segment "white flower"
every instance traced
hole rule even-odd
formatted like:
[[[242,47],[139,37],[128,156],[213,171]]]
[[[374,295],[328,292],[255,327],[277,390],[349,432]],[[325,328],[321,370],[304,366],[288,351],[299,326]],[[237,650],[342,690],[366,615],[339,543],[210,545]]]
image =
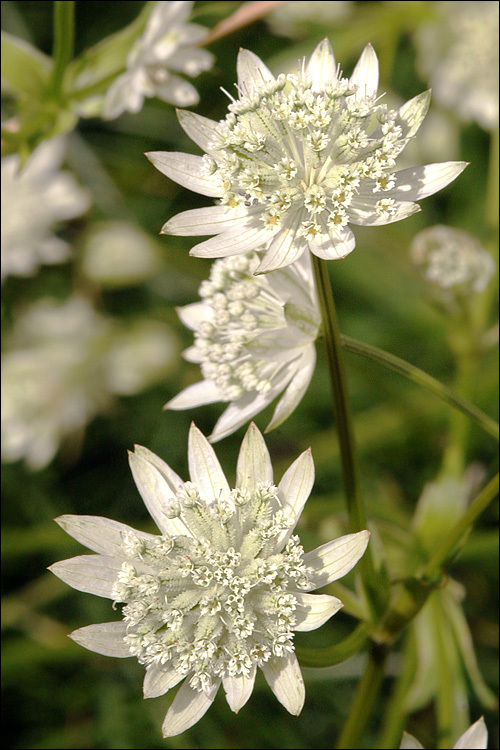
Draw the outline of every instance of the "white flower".
[[[304,684],[294,649],[294,631],[308,631],[319,627],[343,605],[333,596],[308,593],[346,574],[362,555],[368,543],[369,531],[344,536],[305,554],[293,531],[314,482],[314,468],[310,450],[305,451],[288,469],[275,487],[270,457],[259,430],[252,424],[244,439],[238,458],[236,488],[231,491],[211,445],[193,424],[189,438],[190,481],[184,483],[167,464],[144,447],[136,446],[129,462],[140,493],[162,535],[156,536],[136,531],[120,523],[99,517],[66,515],[56,519],[66,531],[96,553],[56,563],[50,569],[73,588],[125,603],[122,621],[87,626],[74,631],[70,636],[84,647],[105,655],[120,657],[136,656],[146,667],[144,697],[158,697],[184,680],[163,722],[164,737],[180,734],[198,721],[209,708],[222,682],[230,708],[237,713],[250,697],[258,666],[278,700],[293,714],[300,714],[304,700]]]
[[[445,107],[454,110],[460,118],[467,121],[472,119],[485,129],[498,128],[499,110],[498,76],[499,64],[499,9],[497,0],[476,1],[450,1],[433,3],[437,16],[436,21],[422,27],[416,36],[419,68],[423,76],[428,78],[437,101]]]
[[[204,300],[178,310],[181,320],[195,332],[195,344],[184,353],[189,361],[200,363],[204,380],[188,387],[168,403],[165,408],[184,409],[219,401],[231,402],[218,421],[209,440],[214,442],[232,433],[262,410],[284,391],[266,430],[279,426],[295,409],[308,387],[313,374],[316,358],[314,343],[318,333],[320,318],[309,256],[305,254],[299,261],[270,275],[252,275],[259,264],[257,253],[247,253],[216,261],[211,270],[210,279],[202,283],[199,291]]]
[[[309,34],[312,26],[326,26],[345,21],[350,15],[353,4],[350,0],[292,0],[272,10],[265,18],[272,32],[281,36],[287,36],[293,38],[305,37]]]
[[[397,110],[389,110],[377,100],[378,62],[373,48],[368,44],[349,79],[341,78],[328,39],[318,45],[308,62],[303,64],[296,75],[274,77],[260,58],[245,49],[238,56],[238,99],[229,105],[230,112],[220,124],[186,111],[178,113],[182,127],[206,153],[204,157],[178,153],[155,152],[148,155],[153,164],[166,175],[194,191],[221,199],[220,205],[183,212],[166,222],[161,232],[176,235],[218,235],[194,247],[190,254],[201,257],[224,257],[268,245],[258,273],[267,272],[294,263],[307,249],[323,259],[344,258],[356,245],[349,224],[380,225],[404,219],[420,209],[414,201],[434,193],[452,181],[466,167],[466,162],[450,162],[394,171],[396,157],[416,133],[428,108],[429,92],[422,93]]]
[[[487,748],[488,738],[487,729],[483,717],[473,724],[469,728],[457,741],[452,750],[479,750]],[[417,750],[424,748],[417,739],[408,733],[404,732],[401,744],[400,746],[401,750]]]
[[[105,119],[115,119],[125,110],[135,113],[140,111],[145,97],[155,97],[178,106],[188,106],[198,103],[199,97],[193,85],[176,74],[181,73],[193,77],[211,68],[213,63],[213,56],[207,51],[196,47],[204,40],[208,33],[207,29],[197,24],[187,23],[191,13],[193,4],[192,0],[158,1],[150,15],[144,35],[137,40],[127,58],[127,70],[111,86],[107,93],[103,112]]]
[[[444,290],[450,290],[461,291],[467,295],[484,291],[495,271],[495,263],[492,257],[481,245],[477,239],[465,231],[441,225],[437,225],[424,230],[416,235],[412,242],[411,253],[413,262],[419,266],[428,281]]]
[[[68,244],[53,234],[54,225],[81,215],[89,208],[90,200],[87,192],[79,187],[71,175],[59,170],[63,158],[65,145],[62,137],[42,142],[30,156],[25,164],[21,167],[19,154],[14,154],[1,159],[1,270],[2,280],[9,275],[30,276],[36,272],[40,264],[58,263],[67,259],[70,253]]]

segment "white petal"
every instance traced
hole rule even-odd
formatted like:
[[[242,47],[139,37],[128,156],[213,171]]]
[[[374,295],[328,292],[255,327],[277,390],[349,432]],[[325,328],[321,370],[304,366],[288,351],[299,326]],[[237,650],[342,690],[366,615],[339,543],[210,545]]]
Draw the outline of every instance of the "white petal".
[[[122,658],[126,658],[132,656],[129,646],[125,643],[124,638],[127,633],[126,625],[123,621],[119,621],[92,625],[80,628],[69,634],[70,638],[80,645],[94,652],[107,656]]]
[[[283,396],[278,403],[275,410],[271,421],[266,428],[266,432],[278,427],[286,420],[299,404],[308,388],[315,368],[316,356],[314,345],[308,347],[306,352],[296,364],[295,373]]]
[[[310,590],[322,587],[346,575],[354,566],[364,553],[369,540],[370,531],[364,530],[358,533],[346,535],[327,543],[304,555],[304,562],[307,566],[312,568],[313,572],[309,577],[312,583]]]
[[[154,662],[147,668],[143,684],[143,690],[144,698],[151,698],[158,697],[164,694],[169,690],[180,682],[186,676],[170,666],[162,666]]]
[[[200,323],[211,320],[213,315],[211,307],[204,302],[195,302],[175,309],[182,323],[192,330],[196,330]]]
[[[306,248],[307,244],[303,238],[297,236],[297,230],[300,223],[301,215],[300,211],[296,213],[295,221],[289,226],[284,226],[276,235],[270,243],[262,261],[255,271],[255,275],[263,273],[267,273],[290,265],[300,257]]]
[[[487,748],[488,740],[488,732],[483,717],[482,717],[477,721],[462,735],[454,746],[454,750],[480,750]]]
[[[291,516],[292,520],[289,528],[282,531],[275,539],[273,545],[276,551],[281,550],[291,536],[305,504],[310,494],[314,481],[314,464],[310,449],[307,449],[298,457],[286,471],[278,485],[278,493],[284,509],[291,512]]]
[[[191,83],[176,75],[169,73],[169,79],[163,84],[154,83],[154,96],[177,107],[184,107],[194,105],[199,102],[199,95],[196,89]]]
[[[218,176],[205,174],[206,166],[202,157],[178,152],[150,152],[145,155],[157,169],[171,179],[188,189],[206,196],[218,197],[222,192],[221,182]]]
[[[307,74],[312,78],[312,91],[317,92],[323,92],[328,85],[332,85],[337,76],[336,63],[332,47],[328,39],[323,39],[317,46],[311,56],[306,69]]]
[[[221,233],[232,228],[240,227],[250,213],[245,207],[229,208],[225,206],[211,206],[182,212],[171,218],[162,228],[161,233],[183,236],[197,236]]]
[[[371,44],[368,44],[363,51],[350,78],[350,83],[359,86],[356,95],[362,97],[375,95],[377,94],[379,79],[379,69],[377,56]]]
[[[251,493],[255,490],[259,482],[268,483],[273,483],[273,472],[272,465],[268,449],[261,433],[253,422],[249,427],[245,435],[238,455],[236,487],[241,488],[247,488]]]
[[[130,532],[143,539],[154,539],[155,535],[138,531],[126,525],[104,517],[66,514],[54,519],[64,530],[78,541],[95,552],[120,557],[124,556],[124,550],[122,546],[124,535]]]
[[[214,382],[209,380],[204,380],[197,383],[190,385],[164,405],[163,409],[181,410],[189,408],[195,408],[199,406],[214,403],[222,400],[221,392]]]
[[[337,597],[328,595],[310,594],[294,591],[293,594],[296,598],[298,602],[295,612],[297,618],[297,622],[294,626],[294,630],[301,631],[309,631],[320,627],[344,605]]]
[[[63,581],[77,590],[107,598],[114,599],[113,590],[125,558],[97,555],[82,555],[55,563],[48,568]],[[146,565],[141,564],[140,561],[134,561],[134,565],[140,573],[150,572]]]
[[[214,450],[208,441],[196,426],[192,423],[189,434],[188,455],[189,468],[191,481],[198,487],[201,495],[206,501],[211,503],[217,500],[229,498],[230,489]]]
[[[261,667],[267,682],[276,697],[283,706],[293,715],[299,715],[302,709],[305,698],[305,689],[303,679],[297,659],[294,653],[290,653],[283,657],[272,657],[269,661],[264,663]]]
[[[180,485],[183,484],[183,480],[171,469],[169,465],[158,456],[146,447],[136,444],[134,447],[135,454],[146,460],[157,469],[166,481],[171,489],[175,493]]]
[[[226,698],[229,706],[233,712],[238,713],[240,709],[244,706],[250,697],[254,686],[256,671],[256,665],[252,665],[250,677],[242,674],[223,677],[222,683],[226,694]]]
[[[212,149],[214,140],[217,138],[217,130],[219,123],[197,114],[188,110],[178,110],[177,114],[180,125],[193,141],[208,153]]]
[[[429,89],[416,96],[404,104],[399,110],[398,114],[400,119],[404,121],[405,125],[403,132],[403,138],[411,138],[416,134],[428,111],[431,97],[431,93]]]
[[[321,258],[328,260],[333,260],[342,259],[352,252],[355,247],[355,238],[351,230],[347,226],[340,230],[330,229],[329,234],[329,240],[319,243],[313,241],[309,241],[309,247],[312,253]]]
[[[237,66],[238,88],[243,96],[251,96],[257,89],[261,88],[263,83],[273,83],[276,79],[269,69],[258,56],[248,50],[241,49],[239,52],[237,60]]]
[[[215,682],[209,693],[199,692],[189,686],[189,674],[177,693],[177,694],[165,717],[162,728],[163,738],[177,735],[185,731],[195,724],[206,712],[213,702],[220,684],[220,680]]]
[[[412,735],[404,731],[400,746],[400,750],[423,750],[423,747],[419,741]]]
[[[192,536],[183,522],[178,518],[168,519],[162,509],[175,498],[175,493],[172,487],[161,473],[158,468],[136,449],[135,453],[129,452],[129,461],[134,480],[148,511],[158,527],[163,534]],[[180,480],[178,486],[184,483]]]
[[[431,164],[407,169],[396,172],[396,188],[384,192],[383,197],[390,197],[404,201],[412,201],[424,198],[433,194],[445,187],[450,183],[468,166],[468,162],[459,161]]]
[[[243,220],[239,220],[239,227],[230,230],[220,234],[194,246],[190,251],[190,255],[195,257],[218,258],[236,255],[246,251],[255,249],[264,243],[268,242],[273,233],[267,228],[263,226],[261,222],[250,219],[250,222]]]
[[[391,213],[383,214],[377,213],[374,207],[374,202],[363,204],[358,196],[349,208],[349,220],[351,223],[363,226],[381,226],[396,222],[407,218],[420,211],[420,207],[417,203],[400,201],[391,206]]]

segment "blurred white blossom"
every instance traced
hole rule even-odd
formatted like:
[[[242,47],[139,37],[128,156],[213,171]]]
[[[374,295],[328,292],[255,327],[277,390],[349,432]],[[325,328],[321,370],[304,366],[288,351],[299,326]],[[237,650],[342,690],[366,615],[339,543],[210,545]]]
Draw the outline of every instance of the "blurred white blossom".
[[[497,0],[456,0],[432,3],[437,16],[435,21],[422,27],[416,35],[417,49],[417,61],[421,74],[429,80],[435,98],[442,106],[454,110],[460,118],[467,121],[473,120],[486,129],[498,128],[499,106],[499,6]]]
[[[83,272],[87,278],[104,287],[120,287],[138,284],[150,278],[159,270],[161,263],[159,248],[152,238],[135,225],[124,221],[109,221],[93,224],[85,236],[83,243],[81,266]]]
[[[444,225],[436,225],[420,232],[414,237],[411,247],[411,258],[429,283],[450,294],[466,296],[484,291],[495,272],[495,263],[491,255],[483,248],[478,240],[466,231],[448,227]]]
[[[58,263],[67,259],[71,253],[67,243],[55,235],[54,231],[59,223],[80,216],[90,207],[90,198],[86,190],[80,187],[69,173],[60,171],[66,144],[61,137],[40,143],[22,167],[18,153],[1,158],[1,275],[3,281],[8,275],[33,276],[40,265]]]
[[[271,30],[274,34],[296,38],[307,36],[312,24],[324,27],[333,25],[346,20],[352,11],[353,3],[349,0],[292,0],[272,10],[265,18]]]
[[[414,201],[432,194],[449,184],[466,167],[466,162],[447,162],[395,171],[396,158],[416,133],[428,109],[429,91],[417,96],[395,111],[381,104],[378,97],[378,59],[370,44],[365,48],[350,79],[342,78],[329,42],[325,39],[317,46],[309,60],[302,63],[296,75],[280,75],[277,79],[260,59],[250,51],[241,50],[238,57],[238,100],[232,100],[226,120],[218,123],[184,110],[178,115],[183,128],[206,152],[204,158],[188,154],[158,152],[147,155],[159,170],[182,185],[201,194],[220,198],[220,205],[186,211],[168,220],[161,232],[176,235],[217,235],[195,246],[190,254],[201,257],[224,257],[267,246],[257,272],[264,273],[292,264],[307,250],[324,259],[342,259],[355,248],[355,238],[348,224],[378,226],[401,220],[421,209]]]
[[[165,406],[171,409],[185,409],[220,401],[231,403],[218,421],[209,439],[216,441],[232,433],[262,410],[284,391],[267,429],[278,427],[297,406],[308,387],[313,374],[316,360],[315,343],[321,319],[316,298],[310,259],[306,254],[294,264],[268,275],[253,275],[261,260],[256,253],[247,253],[216,261],[212,267],[209,280],[202,283],[200,291],[203,301],[186,306],[178,311],[182,321],[195,332],[195,345],[184,353],[189,361],[200,363],[204,380],[188,387]]]
[[[115,394],[124,395],[135,393],[166,374],[170,370],[176,354],[176,345],[167,326],[151,321],[136,322],[128,327],[97,312],[86,299],[75,296],[62,303],[51,299],[44,299],[34,304],[18,317],[11,336],[5,336],[5,351],[2,358],[2,413],[1,417],[2,457],[5,461],[25,460],[30,469],[40,469],[51,461],[65,438],[80,434],[90,420],[109,406]]]
[[[169,737],[182,733],[206,714],[222,683],[230,709],[237,713],[251,696],[258,667],[281,704],[293,715],[300,714],[305,698],[304,683],[294,647],[294,631],[316,630],[343,606],[335,596],[309,593],[349,573],[364,552],[370,536],[366,530],[344,536],[305,553],[294,530],[314,482],[314,467],[310,449],[301,454],[275,486],[270,456],[259,430],[252,424],[244,438],[238,458],[236,488],[231,490],[213,449],[195,425],[191,425],[188,454],[191,481],[183,482],[167,463],[140,445],[129,455],[132,474],[147,508],[159,529],[160,535],[147,534],[103,517],[66,515],[56,519],[62,528],[98,555],[84,555],[56,563],[49,569],[73,588],[124,603],[122,621],[89,625],[70,634],[77,643],[100,654],[122,658],[134,656],[146,667],[144,698],[159,697],[183,681],[165,717],[162,736]]]
[[[198,93],[192,84],[180,77],[178,73],[194,77],[212,67],[214,58],[211,53],[198,47],[208,34],[208,30],[198,24],[188,23],[193,4],[192,0],[157,1],[152,11],[144,33],[135,43],[128,56],[126,72],[119,76],[108,90],[104,105],[103,116],[107,119],[114,119],[125,111],[136,113],[142,108],[145,97],[155,97],[178,106],[188,106],[198,103],[199,99]]]
[[[470,726],[468,730],[459,738],[453,748],[453,750],[481,750],[487,748],[488,740],[488,732],[483,717]],[[423,750],[423,747],[419,741],[409,733],[404,732],[401,744],[400,746],[401,750]]]

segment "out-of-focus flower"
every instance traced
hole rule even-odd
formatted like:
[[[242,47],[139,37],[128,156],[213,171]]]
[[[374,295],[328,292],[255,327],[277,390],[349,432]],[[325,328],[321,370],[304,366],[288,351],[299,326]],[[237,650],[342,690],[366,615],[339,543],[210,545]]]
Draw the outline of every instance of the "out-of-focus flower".
[[[438,17],[435,22],[423,26],[417,34],[417,63],[423,76],[429,79],[436,100],[444,107],[454,110],[465,121],[473,120],[486,129],[498,128],[499,108],[499,8],[495,0],[433,2]]]
[[[305,255],[296,263],[267,276],[253,276],[260,260],[256,253],[246,253],[238,256],[217,261],[213,265],[209,281],[204,281],[199,289],[204,301],[181,308],[179,312],[182,321],[195,332],[195,344],[184,353],[189,361],[200,363],[204,380],[188,387],[167,404],[166,408],[185,409],[219,401],[231,402],[218,421],[210,439],[216,441],[232,433],[262,410],[284,391],[267,430],[278,427],[297,406],[307,389],[313,374],[316,359],[315,343],[321,319],[317,303],[309,255]]]
[[[148,156],[161,172],[188,188],[208,196],[221,197],[220,205],[186,211],[168,220],[161,232],[176,235],[218,235],[194,247],[190,254],[201,257],[224,257],[268,245],[257,272],[263,273],[292,264],[307,250],[324,259],[342,259],[354,249],[355,238],[348,224],[379,226],[404,219],[420,209],[414,201],[427,196],[448,185],[466,166],[465,161],[434,164],[394,172],[396,158],[417,131],[428,109],[429,91],[415,97],[397,111],[390,110],[378,101],[378,61],[371,44],[365,48],[350,79],[341,78],[329,41],[324,39],[316,48],[307,64],[305,60],[296,75],[280,75],[277,79],[257,56],[244,49],[238,56],[238,100],[231,102],[226,120],[217,123],[187,111],[179,113],[181,126],[207,152],[203,158],[187,154],[156,152]]]
[[[150,278],[159,270],[161,263],[159,249],[153,239],[135,225],[122,221],[112,221],[94,224],[84,238],[81,266],[83,272],[87,278],[104,287],[122,287],[141,283]]]
[[[495,272],[495,264],[493,258],[481,245],[477,239],[465,231],[441,225],[437,225],[419,232],[413,240],[411,247],[411,258],[421,271],[427,281],[438,291],[444,302],[449,304],[460,297],[466,299],[473,294],[483,292]]]
[[[66,260],[70,253],[69,245],[53,233],[55,226],[60,222],[72,219],[81,215],[89,208],[90,200],[88,193],[80,187],[69,173],[60,171],[65,145],[62,137],[41,143],[21,168],[19,155],[15,154],[2,158],[1,167],[1,280],[10,275],[31,276],[36,272],[40,264],[53,264]]]
[[[453,748],[453,750],[479,750],[487,748],[488,738],[488,732],[483,717],[470,726],[468,730],[459,738]],[[400,746],[401,750],[417,750],[424,748],[417,739],[408,733],[404,732],[401,744]]]
[[[349,17],[353,4],[350,0],[292,0],[272,10],[265,18],[272,32],[277,35],[298,38],[307,36],[312,25],[325,27],[344,21]]]
[[[370,535],[367,530],[341,537],[305,554],[298,537],[292,534],[314,482],[314,465],[308,449],[289,468],[275,487],[270,457],[260,432],[252,424],[244,439],[238,458],[236,488],[231,490],[211,445],[193,424],[189,437],[190,481],[184,483],[168,465],[144,447],[136,446],[130,457],[132,473],[144,501],[161,534],[157,536],[133,530],[123,524],[100,517],[68,515],[56,519],[63,529],[96,553],[56,563],[50,569],[73,588],[125,603],[122,621],[86,626],[70,634],[81,645],[100,654],[118,657],[136,656],[147,669],[144,684],[144,697],[158,697],[184,680],[163,722],[164,737],[180,734],[198,721],[210,707],[222,682],[230,708],[237,713],[251,696],[257,669],[261,669],[274,694],[289,712],[299,715],[305,698],[304,684],[294,649],[294,632],[317,629],[342,607],[342,602],[333,596],[308,594],[347,573],[364,553]]]
[[[62,303],[46,299],[32,305],[17,321],[11,336],[6,338],[6,348],[2,360],[2,413],[1,417],[2,457],[6,462],[24,459],[31,469],[40,469],[52,460],[64,439],[80,433],[94,416],[108,407],[115,394],[126,395],[135,393],[164,376],[172,366],[176,349],[172,335],[167,327],[154,321],[140,321],[127,328],[117,321],[100,315],[85,299],[75,296]]]
[[[114,119],[125,111],[136,113],[143,107],[144,98],[155,97],[178,106],[188,106],[198,103],[199,99],[198,93],[192,84],[180,77],[177,72],[193,77],[211,68],[214,57],[207,51],[197,47],[207,36],[208,30],[198,24],[188,23],[193,4],[192,0],[157,1],[151,14],[144,34],[135,43],[127,58],[127,70],[112,84],[107,93],[104,105],[103,116],[107,119]]]

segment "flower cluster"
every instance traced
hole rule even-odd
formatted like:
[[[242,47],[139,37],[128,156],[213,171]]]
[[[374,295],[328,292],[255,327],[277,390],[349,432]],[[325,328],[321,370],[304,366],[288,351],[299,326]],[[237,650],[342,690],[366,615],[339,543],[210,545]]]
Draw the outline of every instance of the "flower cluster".
[[[428,91],[414,98],[397,110],[390,110],[378,99],[378,61],[371,44],[366,47],[349,80],[341,76],[328,40],[322,41],[296,74],[274,76],[257,55],[243,49],[238,56],[238,99],[231,102],[228,115],[220,124],[186,111],[179,114],[181,126],[206,152],[204,157],[175,153],[153,152],[148,156],[160,171],[185,186],[202,194],[221,198],[218,206],[187,211],[170,219],[161,231],[176,235],[218,235],[195,246],[190,253],[201,257],[225,257],[265,246],[265,255],[256,272],[268,272],[294,263],[307,249],[324,260],[343,258],[355,248],[355,238],[348,224],[381,225],[404,219],[420,209],[414,201],[434,193],[452,181],[467,165],[463,162],[450,162],[395,171],[396,158],[416,132],[426,114],[429,101]]]
[[[272,402],[279,393],[285,391],[276,408],[268,430],[279,426],[295,408],[306,391],[313,373],[316,359],[314,343],[318,333],[320,319],[309,256],[305,255],[294,264],[268,275],[254,276],[260,261],[256,253],[246,253],[217,261],[212,266],[209,280],[201,283],[200,294],[204,301],[183,307],[179,312],[182,321],[195,332],[194,346],[184,353],[189,361],[200,363],[204,380],[187,388],[165,406],[171,409],[184,409],[222,400],[232,402],[217,423],[210,439],[216,441],[233,432]]]
[[[60,171],[66,144],[61,137],[49,141],[45,141],[35,149],[25,164],[21,167],[19,153],[2,158],[1,169],[1,268],[2,281],[9,275],[30,276],[35,274],[40,264],[53,264],[66,260],[71,253],[67,243],[53,234],[54,225],[78,217],[89,208],[90,200],[88,193],[78,185],[71,175]]]
[[[126,72],[117,78],[108,91],[105,100],[103,114],[106,119],[114,119],[124,111],[139,112],[146,97],[155,97],[178,106],[188,106],[198,103],[199,97],[193,85],[176,74],[181,73],[193,77],[211,68],[213,63],[213,56],[207,51],[197,47],[209,33],[204,27],[188,22],[193,6],[193,0],[157,1],[150,15],[145,32],[136,42],[128,55]]]
[[[293,532],[315,479],[311,451],[305,451],[286,471],[277,487],[274,483],[270,457],[260,432],[252,424],[244,439],[238,459],[236,488],[231,491],[211,445],[193,425],[189,437],[190,482],[183,482],[164,461],[139,445],[130,456],[131,471],[145,503],[162,534],[156,537],[104,518],[85,516],[63,516],[56,520],[66,531],[98,554],[81,556],[54,564],[50,570],[74,588],[124,603],[122,621],[84,627],[72,633],[73,640],[98,653],[121,657],[136,656],[146,667],[144,697],[157,697],[184,680],[164,720],[164,737],[176,735],[193,725],[208,710],[222,682],[230,708],[237,713],[252,693],[257,667],[261,670],[279,701],[293,714],[300,713],[304,699],[304,685],[294,649],[294,631],[309,631],[321,625],[343,606],[337,597],[308,593],[346,574],[363,554],[369,539],[368,531],[347,535],[306,554]]]

